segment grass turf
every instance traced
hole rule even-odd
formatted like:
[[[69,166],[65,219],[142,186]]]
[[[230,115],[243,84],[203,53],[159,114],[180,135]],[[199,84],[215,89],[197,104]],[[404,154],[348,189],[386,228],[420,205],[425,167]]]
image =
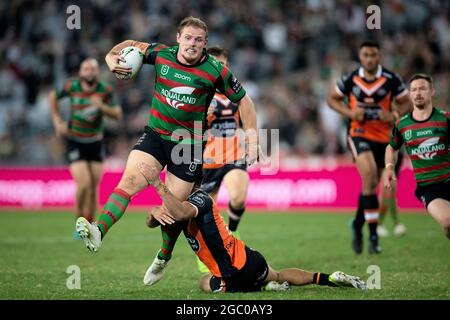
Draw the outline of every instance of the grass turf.
[[[2,212],[0,216],[0,299],[150,299],[154,300],[179,299],[362,299],[450,299],[450,257],[448,253],[449,243],[434,220],[425,214],[404,214],[401,218],[408,228],[408,234],[401,238],[390,237],[382,240],[383,253],[375,256],[367,254],[367,241],[362,255],[356,256],[350,248],[350,231],[348,224],[351,214],[336,214],[246,213],[240,226],[241,236],[247,244],[263,253],[270,265],[276,269],[293,267],[329,273],[339,270],[368,279],[367,267],[371,265],[379,265],[381,272],[381,290],[361,291],[350,288],[333,288],[314,286],[295,287],[287,293],[272,292],[228,294],[215,295],[202,293],[197,285],[200,274],[197,270],[195,256],[181,234],[176,246],[173,258],[162,281],[152,287],[142,285],[143,274],[159,248],[161,239],[159,229],[148,230],[144,224],[145,217],[143,213],[128,213],[108,234],[100,251],[95,254],[88,252],[81,240],[73,240],[74,216],[68,212],[55,213],[41,212],[26,213]],[[70,275],[66,271],[70,265],[79,265],[81,272],[81,290],[68,290],[65,283]]]

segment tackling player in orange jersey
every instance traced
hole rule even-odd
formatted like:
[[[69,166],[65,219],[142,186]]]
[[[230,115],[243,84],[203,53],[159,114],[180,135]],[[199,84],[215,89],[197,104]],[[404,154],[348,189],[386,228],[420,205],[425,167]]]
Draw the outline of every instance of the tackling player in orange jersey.
[[[229,230],[233,232],[237,231],[238,224],[245,210],[245,203],[249,181],[249,176],[247,172],[247,166],[245,162],[245,145],[244,136],[239,134],[242,125],[240,117],[238,105],[234,104],[221,93],[216,92],[208,111],[207,118],[207,124],[209,133],[204,155],[202,190],[210,194],[215,201],[220,186],[223,180],[229,195],[228,213],[229,219]],[[223,49],[219,47],[211,47],[206,51],[211,55],[215,57],[218,62],[228,65],[228,53]]]
[[[329,106],[336,111],[349,118],[348,145],[351,151],[362,180],[362,191],[359,197],[357,213],[352,225],[353,235],[352,246],[355,253],[360,254],[362,250],[362,230],[364,223],[368,221],[370,234],[369,253],[381,253],[377,231],[377,225],[379,217],[379,203],[376,193],[377,186],[384,167],[384,151],[389,141],[390,129],[394,122],[398,118],[392,105],[396,101],[398,114],[402,115],[410,110],[410,103],[405,85],[397,75],[381,66],[380,61],[379,45],[375,42],[368,41],[361,44],[359,51],[359,58],[361,66],[349,75],[343,76],[329,93],[327,100]],[[343,103],[347,97],[347,104]]]
[[[366,289],[366,285],[360,278],[348,275],[340,271],[330,274],[310,272],[295,268],[285,269],[277,271],[270,267],[261,253],[245,245],[243,241],[234,237],[226,227],[223,219],[213,199],[201,189],[193,192],[186,201],[179,201],[160,180],[159,171],[156,167],[140,162],[138,168],[149,184],[153,186],[163,201],[163,206],[152,208],[149,214],[147,223],[149,227],[154,227],[160,223],[161,225],[172,224],[176,221],[183,221],[183,232],[192,249],[202,262],[208,267],[210,274],[203,276],[200,280],[200,288],[206,292],[248,292],[265,290],[277,290],[281,291],[288,290],[290,285],[301,285],[314,284],[332,286],[351,286],[361,289]]]
[[[239,106],[231,101],[224,95],[217,90],[207,112],[207,121],[208,135],[204,153],[203,176],[201,187],[207,193],[216,201],[220,186],[223,180],[229,196],[229,200],[227,213],[229,218],[228,227],[233,234],[239,238],[239,234],[237,228],[241,218],[244,213],[249,180],[245,158],[245,138],[242,129]],[[207,52],[223,65],[228,66],[228,52],[219,46],[209,47]],[[198,267],[201,272],[209,272],[208,268],[198,259]]]

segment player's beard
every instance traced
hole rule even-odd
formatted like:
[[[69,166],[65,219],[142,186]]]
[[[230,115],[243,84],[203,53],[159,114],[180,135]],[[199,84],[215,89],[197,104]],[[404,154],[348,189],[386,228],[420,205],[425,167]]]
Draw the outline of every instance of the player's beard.
[[[427,104],[426,104],[424,100],[423,100],[419,103],[414,103],[414,105],[417,109],[422,110],[424,110]]]
[[[428,105],[428,101],[425,99],[423,98],[419,100],[414,100],[413,103],[416,108],[420,110],[424,110],[427,106]]]
[[[95,77],[87,78],[89,77],[81,77],[81,80],[88,84],[90,86],[92,86],[97,83],[97,78]]]

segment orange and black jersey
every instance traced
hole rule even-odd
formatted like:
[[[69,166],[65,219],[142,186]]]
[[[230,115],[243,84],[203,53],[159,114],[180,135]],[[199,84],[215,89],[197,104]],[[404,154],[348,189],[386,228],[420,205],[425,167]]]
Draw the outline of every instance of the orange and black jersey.
[[[197,209],[197,215],[188,222],[183,231],[188,242],[193,250],[199,258],[208,268],[213,275],[225,279],[229,279],[242,269],[246,262],[246,254],[244,242],[235,238],[227,228],[217,206],[209,195],[201,190],[197,190],[188,197],[187,201]]]
[[[230,101],[226,96],[217,91],[208,109],[207,118],[208,138],[204,153],[204,169],[214,169],[222,167],[226,164],[233,164],[242,159],[244,159],[245,151],[244,147],[245,143],[244,136],[238,134],[237,129],[242,128],[242,124],[239,113],[239,105]]]
[[[364,78],[364,70],[361,66],[349,75],[342,76],[337,82],[336,91],[339,95],[348,97],[348,103],[350,110],[361,106],[365,111],[364,122],[350,121],[349,128],[349,135],[352,137],[362,137],[375,142],[384,143],[388,143],[390,135],[390,128],[389,124],[380,120],[379,113],[382,110],[391,111],[391,106],[394,99],[407,94],[406,88],[399,76],[379,65],[375,79],[370,81]]]

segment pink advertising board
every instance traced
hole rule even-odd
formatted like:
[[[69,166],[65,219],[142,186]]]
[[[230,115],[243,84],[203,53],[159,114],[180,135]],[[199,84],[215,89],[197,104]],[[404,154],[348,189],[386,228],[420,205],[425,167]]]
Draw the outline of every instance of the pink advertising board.
[[[250,172],[251,180],[248,194],[247,207],[275,210],[289,210],[299,208],[312,209],[317,208],[342,209],[355,207],[360,189],[361,183],[358,173],[353,166],[339,166],[333,169],[322,169],[311,171],[292,170],[286,171],[281,170],[273,175],[263,175],[258,172]],[[74,202],[75,185],[68,170],[63,168],[0,168],[0,209],[8,207],[19,207],[27,209],[36,209],[48,207],[62,206],[72,207]],[[413,173],[410,168],[402,169],[399,181],[398,201],[401,208],[410,209],[423,209],[422,205],[414,196],[415,183]],[[121,177],[121,172],[106,171],[101,182],[99,202],[103,205]],[[146,190],[134,197],[131,206],[149,206],[161,203],[151,187]],[[227,204],[226,190],[222,188],[219,193],[219,205],[223,206]]]

